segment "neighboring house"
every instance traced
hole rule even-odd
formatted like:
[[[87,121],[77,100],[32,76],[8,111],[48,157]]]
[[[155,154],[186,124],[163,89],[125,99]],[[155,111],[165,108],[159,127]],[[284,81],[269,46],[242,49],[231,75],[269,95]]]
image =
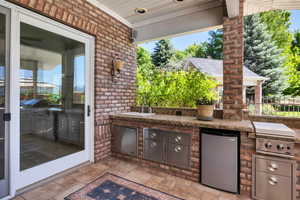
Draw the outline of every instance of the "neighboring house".
[[[208,58],[191,58],[187,59],[184,66],[184,70],[187,70],[191,68],[195,68],[204,73],[211,76],[217,80],[220,84],[218,86],[218,90],[220,95],[223,95],[223,60],[220,60]],[[267,78],[261,76],[251,71],[251,70],[244,66],[243,70],[244,76],[243,86],[244,86],[243,94],[244,96],[244,101],[246,98],[246,88],[249,87],[255,87],[255,99],[256,103],[261,103],[262,97],[261,90],[262,92],[262,84]]]

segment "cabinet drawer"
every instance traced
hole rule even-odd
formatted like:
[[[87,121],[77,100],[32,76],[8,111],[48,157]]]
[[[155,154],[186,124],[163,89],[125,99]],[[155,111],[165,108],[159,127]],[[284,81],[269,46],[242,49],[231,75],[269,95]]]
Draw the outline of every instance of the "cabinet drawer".
[[[292,198],[292,181],[291,177],[287,177],[275,175],[273,175],[263,172],[256,172],[256,186],[255,195],[257,199],[264,200],[291,200]]]
[[[256,170],[259,171],[268,173],[278,175],[286,176],[290,177],[292,174],[292,164],[290,163],[288,163],[270,159],[266,159],[256,158]]]
[[[163,162],[164,160],[164,145],[162,141],[151,140],[149,139],[145,139],[144,142],[144,158],[150,160],[158,162]]]
[[[190,147],[176,144],[168,144],[167,149],[167,153],[166,157],[167,161],[167,164],[173,165],[182,168],[188,168],[189,166],[189,148]]]
[[[190,144],[190,136],[185,134],[175,133],[169,133],[170,135],[169,139],[169,143],[184,145],[186,146]]]

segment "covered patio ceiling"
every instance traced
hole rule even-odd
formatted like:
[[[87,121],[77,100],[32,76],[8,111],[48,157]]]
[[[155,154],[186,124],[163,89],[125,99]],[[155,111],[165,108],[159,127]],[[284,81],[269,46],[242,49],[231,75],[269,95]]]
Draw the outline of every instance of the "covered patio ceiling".
[[[122,0],[87,0],[90,2],[122,22],[135,30],[135,38],[136,42],[143,42],[156,39],[184,34],[199,31],[204,31],[222,27],[224,16],[234,17],[239,15],[239,7],[240,0],[151,0],[130,0],[126,1]],[[244,0],[245,6],[244,16],[245,15],[251,14],[274,9],[300,9],[300,0]],[[145,13],[140,13],[136,12],[136,9],[144,9]]]

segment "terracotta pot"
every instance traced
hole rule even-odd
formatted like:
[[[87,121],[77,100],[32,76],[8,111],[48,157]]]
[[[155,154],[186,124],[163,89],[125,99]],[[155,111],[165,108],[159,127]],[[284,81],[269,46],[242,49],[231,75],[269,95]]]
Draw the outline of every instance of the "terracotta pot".
[[[213,120],[214,109],[214,105],[198,105],[197,110],[197,119],[205,121],[209,121]]]

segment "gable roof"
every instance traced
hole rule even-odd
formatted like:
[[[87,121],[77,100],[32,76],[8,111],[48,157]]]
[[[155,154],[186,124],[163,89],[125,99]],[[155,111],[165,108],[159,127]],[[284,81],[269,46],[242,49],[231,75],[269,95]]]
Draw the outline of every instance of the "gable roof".
[[[202,72],[206,74],[219,79],[223,79],[223,60],[212,59],[208,58],[189,58],[186,63],[184,67],[184,70],[186,70],[192,65],[197,69]],[[244,79],[248,82],[251,80],[252,82],[257,81],[263,81],[268,79],[266,78],[261,76],[251,71],[251,70],[244,66]],[[249,84],[244,84],[247,85],[254,85],[254,82],[253,84],[247,83]]]

